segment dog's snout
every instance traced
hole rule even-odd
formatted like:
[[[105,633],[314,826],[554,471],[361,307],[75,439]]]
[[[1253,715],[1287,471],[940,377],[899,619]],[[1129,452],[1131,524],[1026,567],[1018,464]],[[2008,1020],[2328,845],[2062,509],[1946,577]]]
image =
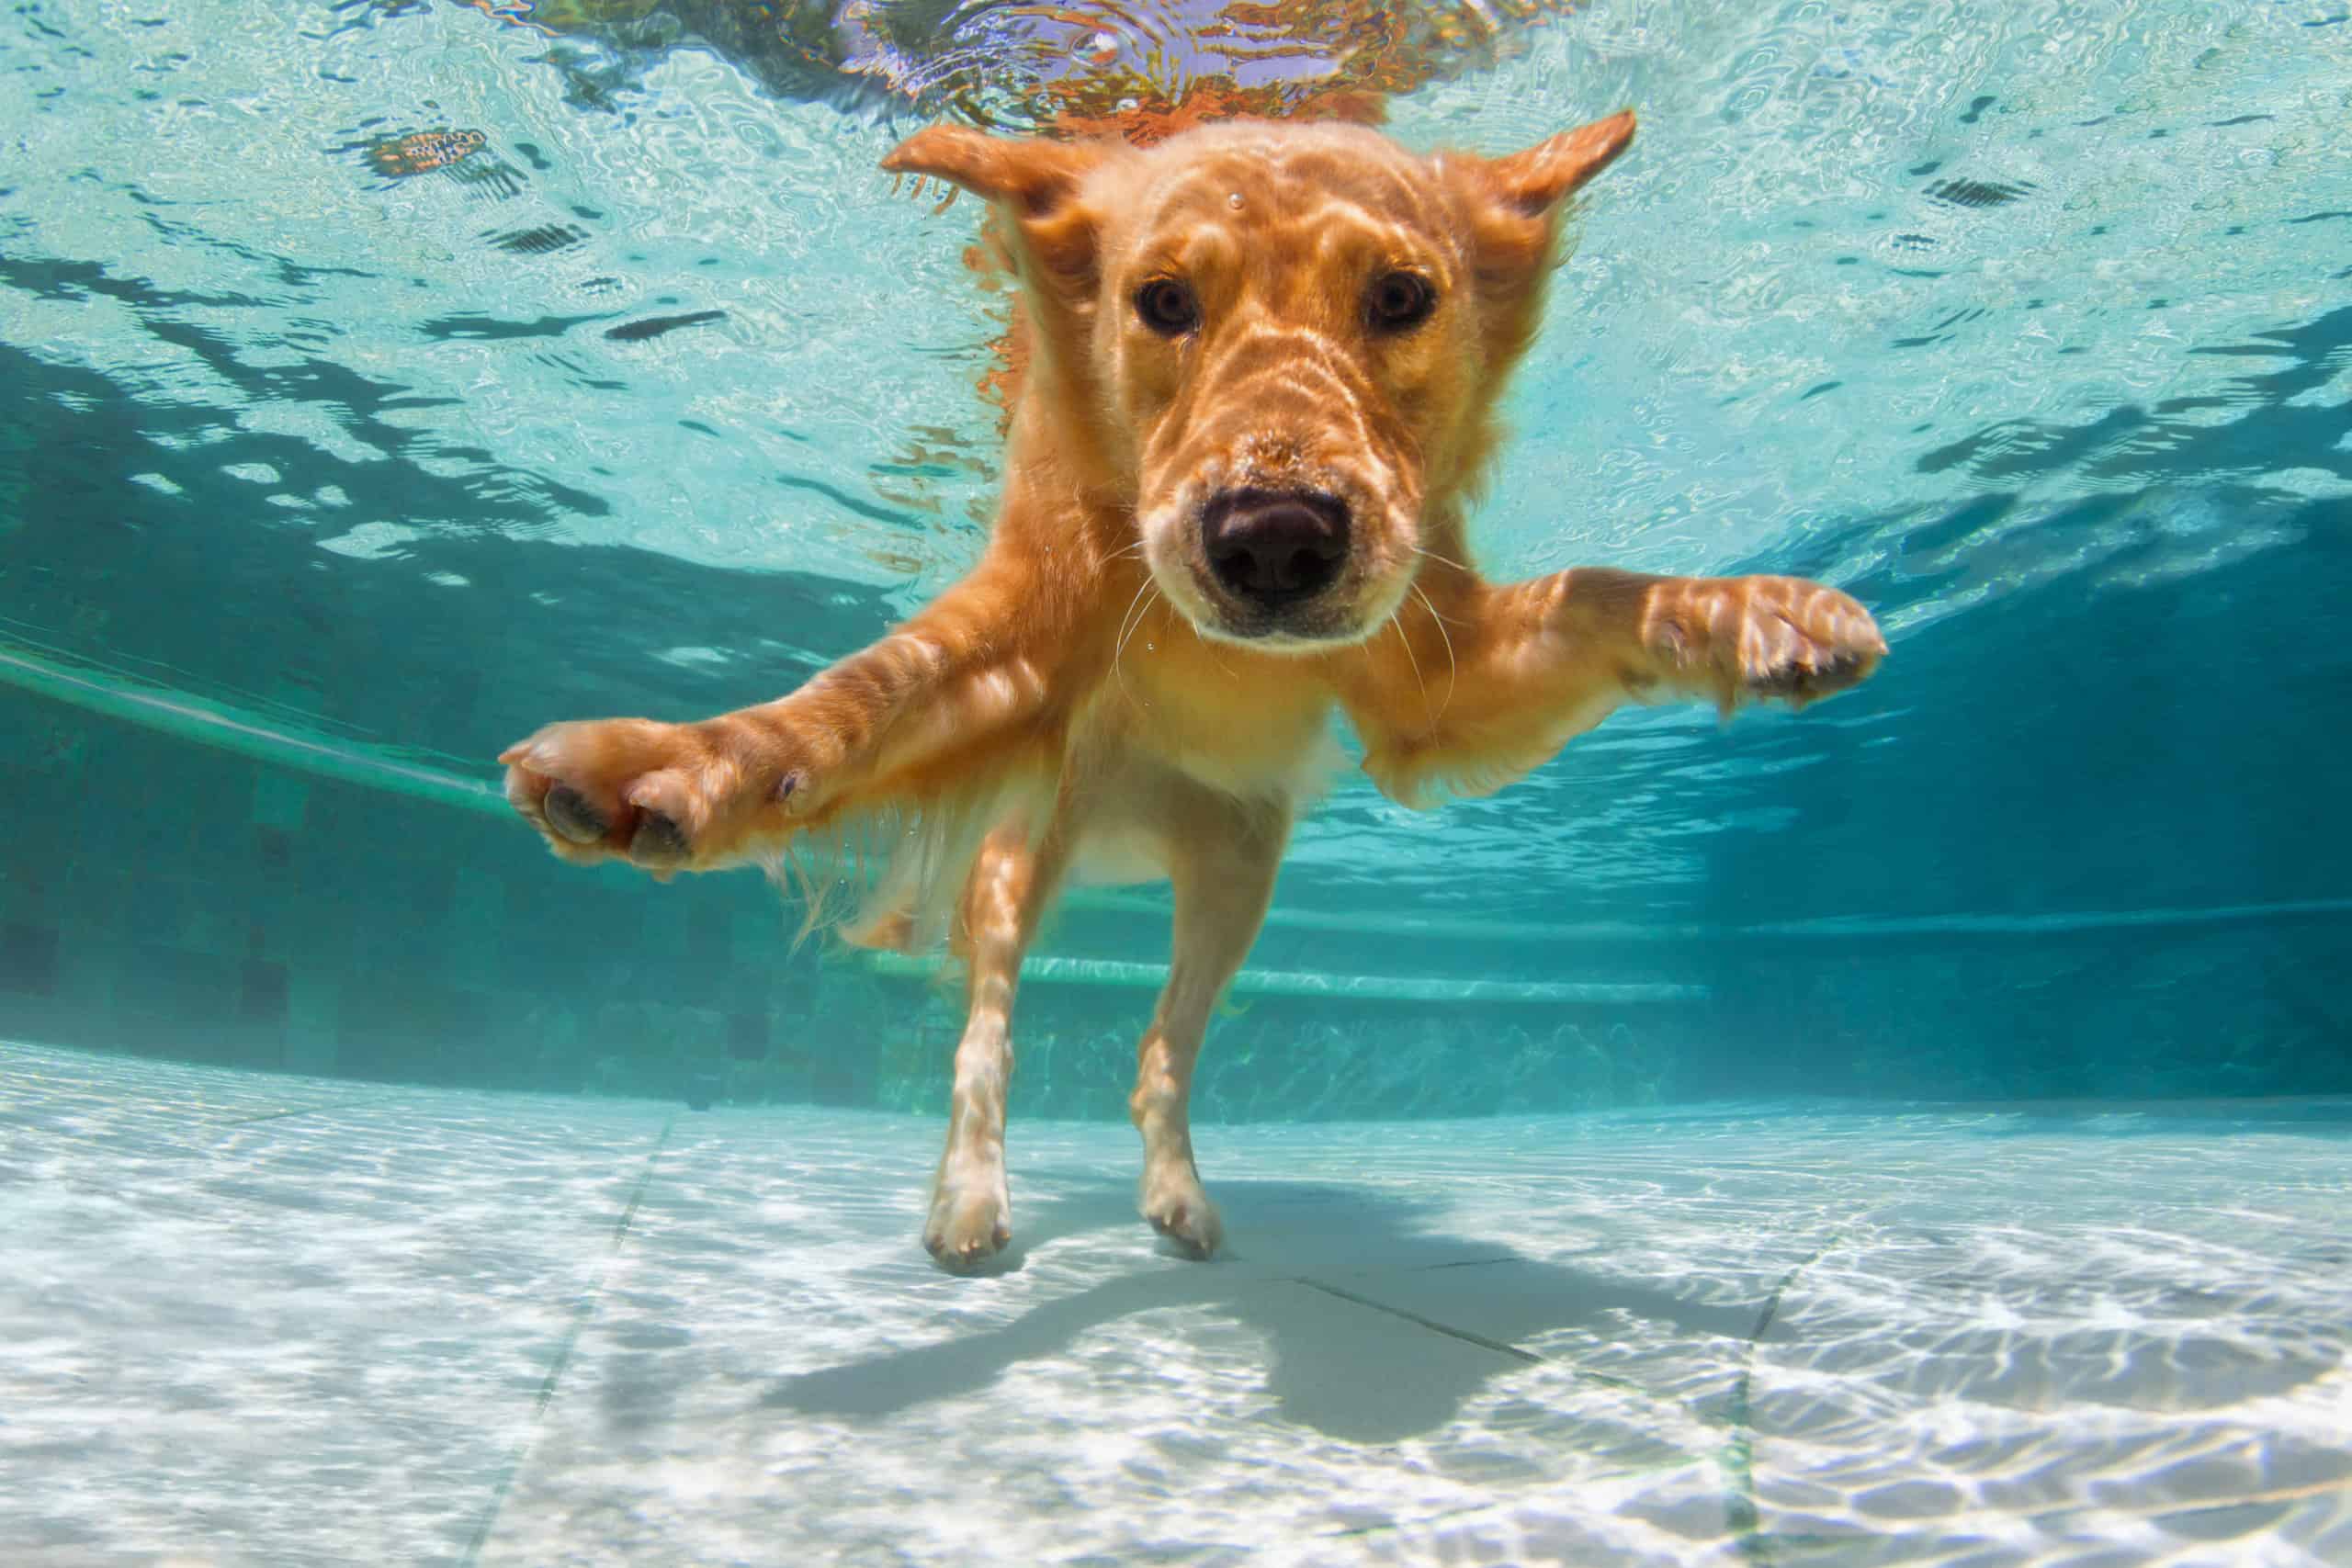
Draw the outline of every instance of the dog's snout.
[[[1338,579],[1348,552],[1350,519],[1347,505],[1337,497],[1321,492],[1242,489],[1222,492],[1210,501],[1202,514],[1203,545],[1209,565],[1219,584],[1237,598],[1256,605],[1270,607],[1304,600],[1319,592]]]

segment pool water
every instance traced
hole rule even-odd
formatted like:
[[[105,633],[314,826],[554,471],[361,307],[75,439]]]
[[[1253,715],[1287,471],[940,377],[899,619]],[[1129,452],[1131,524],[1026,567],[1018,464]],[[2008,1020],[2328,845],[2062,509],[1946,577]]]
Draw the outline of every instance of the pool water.
[[[2340,0],[1634,0],[1412,6],[305,3],[198,7],[28,0],[0,19],[0,1556],[11,1562],[2352,1561],[2346,1129],[2352,1122],[2352,826],[2341,804],[2352,656],[2336,632],[2352,571],[2352,21]],[[695,716],[772,697],[920,605],[977,558],[999,475],[1009,297],[967,261],[978,214],[876,168],[920,124],[1148,136],[1236,111],[1379,118],[1406,142],[1502,152],[1629,104],[1642,138],[1585,197],[1537,348],[1506,396],[1516,439],[1475,533],[1494,576],[1580,565],[1815,576],[1868,603],[1893,645],[1877,679],[1807,715],[1628,710],[1498,797],[1417,816],[1351,779],[1300,829],[1266,930],[1212,1031],[1194,1105],[1232,1255],[1193,1269],[1132,1222],[1125,1095],[1167,948],[1164,887],[1074,894],[1025,971],[1012,1102],[1016,1251],[990,1278],[935,1277],[916,1243],[958,1020],[927,965],[791,944],[796,911],[756,874],[652,884],[552,861],[497,797],[494,753],[553,716]]]

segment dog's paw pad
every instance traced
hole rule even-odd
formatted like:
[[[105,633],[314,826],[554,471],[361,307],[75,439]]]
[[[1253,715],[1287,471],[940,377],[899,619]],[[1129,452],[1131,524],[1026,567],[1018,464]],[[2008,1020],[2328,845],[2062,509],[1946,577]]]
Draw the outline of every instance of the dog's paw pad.
[[[568,784],[557,784],[548,788],[539,804],[548,829],[567,842],[582,845],[594,844],[604,839],[612,828],[609,816],[592,804],[582,793]]]
[[[630,839],[629,856],[638,864],[650,866],[665,866],[682,864],[691,857],[692,846],[685,831],[672,818],[658,812],[645,811],[640,814],[637,828]]]
[[[551,725],[504,752],[506,798],[517,812],[539,829],[558,854],[569,860],[590,862],[618,856],[658,874],[725,857],[735,849],[754,808],[741,770],[718,750],[701,727],[623,719]]]

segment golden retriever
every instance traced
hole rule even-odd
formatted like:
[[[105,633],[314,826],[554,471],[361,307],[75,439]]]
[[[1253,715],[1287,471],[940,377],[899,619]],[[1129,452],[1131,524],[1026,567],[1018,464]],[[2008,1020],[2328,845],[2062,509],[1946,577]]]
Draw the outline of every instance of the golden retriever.
[[[969,1019],[955,1056],[951,1120],[923,1236],[942,1266],[968,1270],[1011,1238],[1003,1140],[1012,998],[1024,951],[1055,893],[1071,878],[1168,878],[1174,905],[1171,974],[1141,1043],[1130,1113],[1142,1136],[1141,1213],[1192,1257],[1216,1251],[1221,1223],[1196,1174],[1187,1095],[1208,1016],[1257,935],[1293,821],[1332,776],[1335,709],[1361,739],[1364,770],[1385,795],[1414,807],[1504,786],[1628,699],[1815,700],[1863,680],[1886,650],[1870,614],[1841,592],[1792,578],[1679,579],[1584,568],[1505,587],[1472,568],[1464,519],[1498,447],[1498,395],[1536,332],[1567,198],[1628,147],[1634,121],[1624,112],[1505,156],[1415,155],[1373,130],[1349,125],[1239,121],[1188,130],[1158,145],[1009,139],[935,126],[902,143],[883,167],[943,179],[983,198],[1019,281],[1031,360],[1012,416],[1004,491],[983,559],[905,626],[775,702],[690,724],[620,718],[552,725],[503,752],[508,799],[568,861],[620,857],[658,875],[767,861],[854,828],[888,851],[888,867],[853,940],[905,947],[943,933],[966,964]]]

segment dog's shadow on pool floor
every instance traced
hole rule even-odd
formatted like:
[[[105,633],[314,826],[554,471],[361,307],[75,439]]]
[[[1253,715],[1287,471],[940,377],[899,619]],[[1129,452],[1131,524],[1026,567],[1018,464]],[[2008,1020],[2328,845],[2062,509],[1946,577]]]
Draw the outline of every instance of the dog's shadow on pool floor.
[[[1216,1262],[1179,1267],[1166,1260],[1034,1306],[1010,1322],[912,1348],[895,1350],[780,1380],[761,1399],[762,1405],[812,1416],[878,1420],[927,1402],[976,1393],[1017,1365],[1063,1354],[1086,1332],[1137,1314],[1195,1304],[1261,1333],[1267,1347],[1266,1385],[1281,1417],[1350,1441],[1389,1442],[1443,1427],[1489,1380],[1543,1363],[1522,1342],[1549,1331],[1583,1325],[1622,1333],[1625,1315],[1669,1324],[1677,1337],[1747,1338],[1757,1330],[1761,1303],[1709,1303],[1516,1255],[1507,1248],[1426,1229],[1422,1206],[1392,1193],[1306,1183],[1243,1180],[1220,1183],[1214,1191],[1225,1216],[1228,1247]],[[1082,1233],[1138,1224],[1130,1183],[1073,1189],[1015,1217],[1023,1232],[1007,1267],[1049,1242]]]

